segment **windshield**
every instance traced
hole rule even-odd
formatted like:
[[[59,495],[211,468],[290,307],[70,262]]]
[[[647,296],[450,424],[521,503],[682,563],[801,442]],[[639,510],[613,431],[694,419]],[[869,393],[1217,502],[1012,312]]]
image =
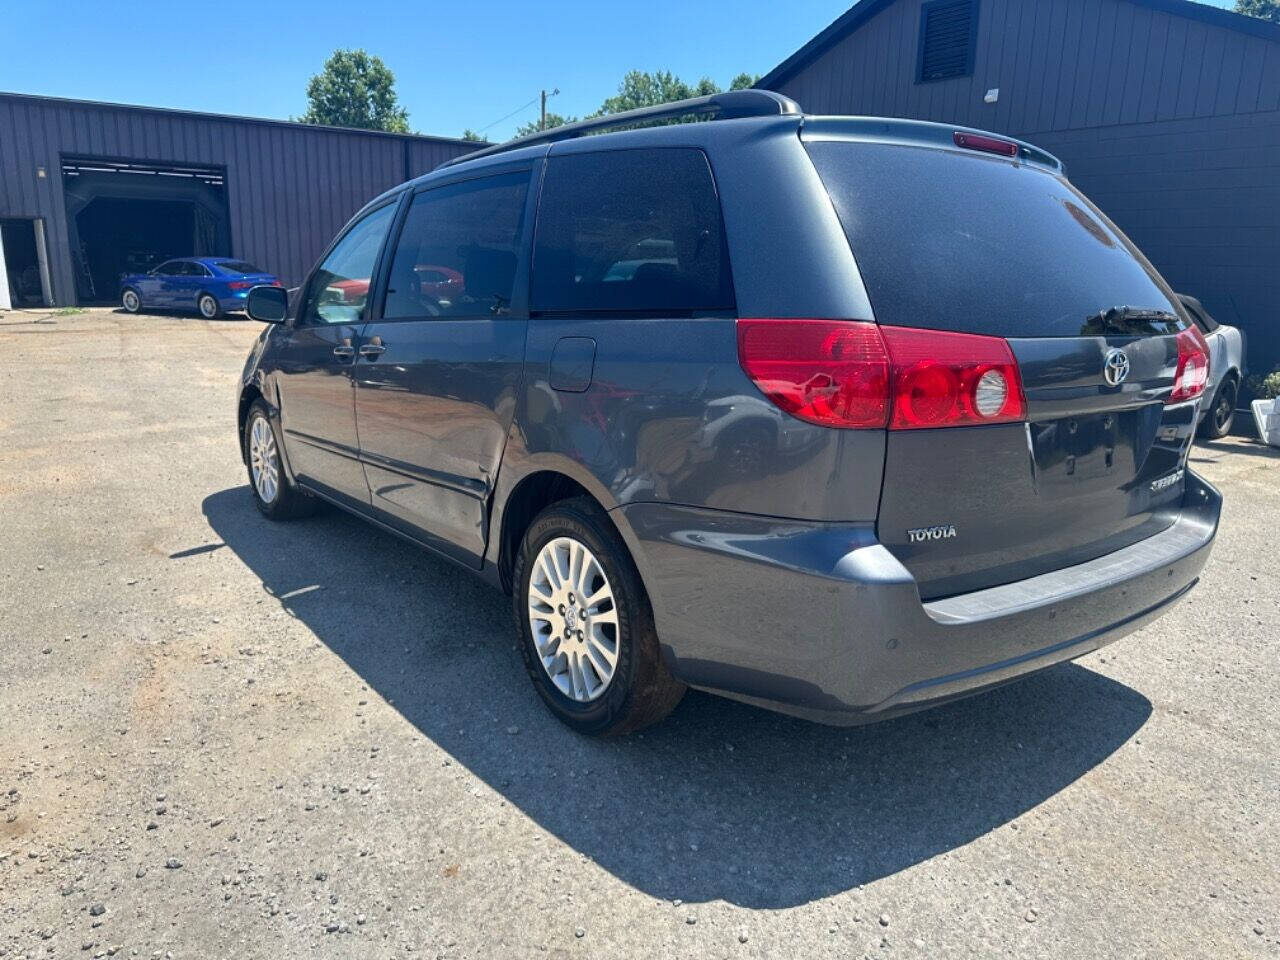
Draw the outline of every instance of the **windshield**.
[[[1155,271],[1104,215],[1066,181],[1035,167],[998,158],[941,149],[876,143],[820,141],[805,144],[834,204],[860,270],[879,323],[1014,337],[1053,337],[1169,333],[1185,325]]]

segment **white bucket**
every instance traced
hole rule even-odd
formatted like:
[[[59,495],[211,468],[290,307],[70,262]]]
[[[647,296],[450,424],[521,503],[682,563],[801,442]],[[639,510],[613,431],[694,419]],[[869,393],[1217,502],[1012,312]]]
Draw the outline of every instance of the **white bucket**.
[[[1254,400],[1251,406],[1258,432],[1263,441],[1274,447],[1280,447],[1280,400]]]

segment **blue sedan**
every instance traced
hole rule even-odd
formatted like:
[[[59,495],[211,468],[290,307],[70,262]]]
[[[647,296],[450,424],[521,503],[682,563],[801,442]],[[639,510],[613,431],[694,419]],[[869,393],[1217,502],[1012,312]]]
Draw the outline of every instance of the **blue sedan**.
[[[146,273],[122,275],[120,283],[120,302],[125,311],[132,313],[151,308],[173,308],[196,311],[205,319],[214,319],[226,312],[244,310],[248,292],[252,287],[263,284],[279,286],[280,282],[276,277],[242,260],[220,257],[172,258]]]

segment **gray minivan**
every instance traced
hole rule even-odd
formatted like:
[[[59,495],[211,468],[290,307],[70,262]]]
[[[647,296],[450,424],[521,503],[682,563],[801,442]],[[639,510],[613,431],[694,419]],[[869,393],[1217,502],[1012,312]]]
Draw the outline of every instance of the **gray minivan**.
[[[1058,160],[1029,144],[953,126],[890,119],[805,116],[789,98],[753,89],[585,122],[478,152],[386,193],[363,208],[328,248],[291,305],[280,288],[254,288],[248,309],[265,327],[242,373],[237,420],[254,497],[265,516],[281,520],[332,502],[478,573],[511,595],[528,674],[552,712],[575,729],[598,735],[632,730],[665,717],[689,686],[827,723],[861,723],[969,694],[1092,651],[1158,617],[1196,584],[1216,531],[1221,496],[1186,467],[1209,362],[1203,339],[1168,286],[1118,229],[1069,183]]]

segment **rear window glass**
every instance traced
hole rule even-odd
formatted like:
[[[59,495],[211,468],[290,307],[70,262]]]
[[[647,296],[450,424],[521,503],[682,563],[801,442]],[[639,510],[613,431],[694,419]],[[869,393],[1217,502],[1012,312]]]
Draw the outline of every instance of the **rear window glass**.
[[[844,142],[814,142],[805,144],[833,201],[861,273],[879,323],[1017,337],[1166,333],[1183,327],[1170,299],[1136,250],[1083,196],[1063,180],[1041,170],[1008,161],[931,148]]]
[[[531,293],[532,309],[547,312],[585,312],[618,311],[676,314],[733,309],[733,296],[719,203],[708,161],[700,149],[662,148],[572,155],[552,158],[547,165],[537,221]]]
[[[222,261],[214,264],[220,271],[233,274],[258,274],[266,272],[256,266],[244,261]]]

